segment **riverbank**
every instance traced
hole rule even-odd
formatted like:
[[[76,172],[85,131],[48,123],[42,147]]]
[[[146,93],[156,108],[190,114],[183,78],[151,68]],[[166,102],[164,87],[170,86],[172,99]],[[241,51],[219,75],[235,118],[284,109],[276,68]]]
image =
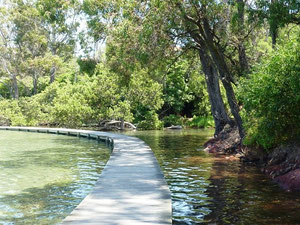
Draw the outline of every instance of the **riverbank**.
[[[270,153],[267,153],[262,150],[250,148],[240,145],[240,138],[238,134],[238,128],[226,126],[222,132],[217,137],[213,137],[204,144],[205,150],[206,151],[218,157],[223,157],[224,159],[239,160],[245,163],[260,167],[262,172],[275,182],[282,188],[287,191],[300,191],[300,145],[296,143],[292,143],[280,146],[270,150]]]

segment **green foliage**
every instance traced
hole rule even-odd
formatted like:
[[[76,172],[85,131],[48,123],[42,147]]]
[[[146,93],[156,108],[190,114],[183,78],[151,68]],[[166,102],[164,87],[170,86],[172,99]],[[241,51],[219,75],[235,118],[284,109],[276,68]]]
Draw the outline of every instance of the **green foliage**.
[[[193,73],[190,73],[188,85],[189,89],[189,91],[194,97],[193,101],[192,101],[194,108],[192,112],[193,115],[200,116],[207,116],[211,114],[211,108],[208,93],[206,87],[205,78],[204,74],[200,73],[199,75],[199,72],[201,68],[197,68],[201,66],[197,65],[197,67],[192,69]]]
[[[93,59],[88,58],[86,59],[78,59],[77,62],[79,64],[80,68],[80,72],[83,73],[87,73],[89,75],[93,75],[95,71],[97,64],[97,62]]]
[[[52,97],[52,101],[48,103],[45,107],[49,107],[50,120],[52,124],[57,124],[60,126],[75,127],[80,126],[91,121],[94,117],[93,110],[90,104],[92,102],[93,92],[93,82],[87,78],[83,78],[82,80],[77,82],[73,84],[69,82],[65,83],[61,83],[53,86],[54,90],[50,88],[50,93],[46,93],[48,92],[47,88],[44,94],[47,95],[51,95],[51,93],[55,93]]]
[[[30,126],[36,126],[46,121],[47,115],[43,112],[41,107],[41,103],[36,100],[36,98],[24,97],[19,99],[18,104],[25,119],[25,124],[23,125]]]
[[[23,116],[22,111],[18,104],[18,101],[16,100],[5,100],[5,99],[0,101],[0,116],[8,119],[10,123],[10,125],[14,126],[27,125],[26,122],[26,118]]]
[[[253,9],[251,9],[251,16],[258,16],[261,20],[266,19],[267,19],[270,26],[271,33],[272,32],[273,32],[279,28],[284,26],[290,23],[296,23],[296,25],[299,21],[299,15],[300,5],[299,1],[291,0],[288,1],[284,0],[268,1],[270,0],[259,0],[255,2]]]
[[[137,109],[141,107],[146,108],[149,110],[158,110],[162,107],[163,103],[162,94],[162,85],[157,82],[150,77],[149,75],[149,71],[148,71],[144,69],[139,69],[139,67],[137,67],[137,71],[134,72],[131,76],[131,78],[128,87],[125,91],[126,93],[124,97],[130,101],[132,105],[132,108],[137,110]]]
[[[244,111],[243,116],[246,123],[247,137],[244,143],[251,145],[257,145],[267,149],[285,142],[292,138],[296,138],[300,133],[300,117],[299,115],[300,109],[300,42],[299,37],[288,42],[275,51],[269,56],[264,59],[260,64],[255,67],[254,71],[249,78],[242,81],[239,88],[239,97],[244,105]]]
[[[131,113],[131,109],[130,102],[126,100],[124,101],[119,101],[117,105],[113,105],[110,109],[109,107],[108,116],[110,118],[118,119],[122,119],[125,121],[131,122],[133,119],[133,114]]]
[[[154,112],[156,111],[148,111],[145,116],[145,119],[139,122],[137,127],[139,128],[137,129],[149,130],[162,129],[163,127],[163,122],[159,120],[157,113]]]
[[[185,118],[181,117],[183,116],[173,114],[169,114],[171,115],[166,116],[163,118],[164,126],[167,127],[174,125],[179,125],[183,126],[185,122]]]
[[[193,100],[194,96],[189,89],[188,82],[189,76],[191,72],[189,69],[190,69],[188,60],[184,60],[186,61],[181,61],[175,64],[173,68],[172,68],[167,76],[166,81],[166,83],[164,91],[165,96],[164,96],[166,104],[167,104],[172,108],[175,113],[180,113],[183,108],[185,104]]]
[[[187,126],[194,128],[205,128],[214,127],[214,120],[212,116],[193,116],[192,120],[187,122]]]

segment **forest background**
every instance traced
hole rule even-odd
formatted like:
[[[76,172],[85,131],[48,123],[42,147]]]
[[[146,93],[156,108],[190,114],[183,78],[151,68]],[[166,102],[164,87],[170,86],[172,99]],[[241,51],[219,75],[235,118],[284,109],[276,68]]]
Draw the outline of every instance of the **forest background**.
[[[216,136],[227,126],[237,127],[244,144],[267,150],[292,140],[298,140],[300,132],[300,2],[296,0],[237,0],[221,1],[209,0],[193,1],[168,0],[164,1],[152,0],[143,1],[131,0],[1,0],[0,5],[0,121],[1,125],[24,126],[56,126],[73,127],[92,126],[106,120],[118,120],[131,122],[141,129],[160,129],[165,126],[178,125],[193,127],[205,127],[214,126]]]

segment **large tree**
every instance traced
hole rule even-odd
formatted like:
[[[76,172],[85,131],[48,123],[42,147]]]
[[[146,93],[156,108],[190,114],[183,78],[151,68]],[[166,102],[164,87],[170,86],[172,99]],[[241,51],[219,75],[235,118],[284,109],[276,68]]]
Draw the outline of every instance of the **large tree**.
[[[244,133],[238,105],[235,96],[232,84],[237,71],[242,74],[248,71],[249,69],[244,42],[249,35],[249,30],[244,24],[245,10],[246,2],[240,0],[232,2],[220,2],[211,0],[207,1],[194,1],[190,0],[184,1],[175,0],[163,1],[154,0],[142,2],[132,1],[107,1],[87,0],[85,3],[88,14],[91,15],[90,27],[96,37],[101,37],[109,35],[118,30],[119,38],[118,44],[122,46],[123,52],[131,62],[141,56],[145,56],[141,59],[147,62],[161,62],[163,54],[169,51],[174,59],[188,49],[194,49],[198,52],[203,71],[206,77],[208,91],[216,126],[216,135],[221,131],[226,124],[233,124],[226,111],[220,91],[219,80],[221,81],[226,91],[227,98],[231,112],[234,118],[234,123],[238,126],[241,138]],[[239,28],[232,29],[231,21],[235,15]],[[232,41],[232,36],[235,32],[238,37],[238,41]],[[133,48],[126,48],[128,43],[132,43]],[[229,52],[229,45],[235,51]],[[125,26],[127,29],[118,29],[121,26]],[[180,51],[174,53],[175,49]],[[172,60],[166,61],[170,63]],[[157,42],[161,44],[156,45]]]
[[[53,57],[57,56],[61,57],[65,61],[72,57],[75,51],[76,39],[76,35],[77,29],[79,25],[79,16],[81,11],[79,2],[75,0],[71,1],[65,0],[37,0],[36,3],[36,7],[38,11],[42,21],[41,25],[46,32],[47,46]],[[50,83],[54,82],[55,78],[56,72],[58,68],[57,64],[53,63],[50,72]]]
[[[49,77],[50,83],[54,81],[59,68],[73,57],[75,50],[76,30],[78,26],[80,7],[77,1],[35,1],[13,0],[7,0],[0,7],[0,18],[1,22],[0,29],[0,45],[1,51],[0,56],[1,70],[1,83],[7,86],[10,92],[12,98],[18,99],[20,95],[29,95],[38,93],[40,89],[39,81],[41,77]],[[20,93],[20,84],[27,93]],[[32,85],[32,92],[30,90]]]

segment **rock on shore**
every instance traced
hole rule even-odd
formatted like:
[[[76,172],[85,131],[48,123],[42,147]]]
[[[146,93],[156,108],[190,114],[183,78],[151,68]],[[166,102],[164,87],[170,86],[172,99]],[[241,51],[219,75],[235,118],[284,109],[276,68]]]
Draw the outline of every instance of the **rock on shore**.
[[[210,153],[217,155],[225,155],[227,160],[228,156],[237,158],[244,162],[255,164],[262,168],[262,172],[266,173],[269,177],[279,184],[279,186],[288,191],[300,191],[300,144],[287,144],[276,148],[269,154],[265,153],[261,150],[250,149],[241,145],[241,139],[240,139],[237,127],[226,126],[222,132],[216,137],[212,138],[204,144],[205,149],[204,150]]]
[[[288,145],[283,145],[274,149],[271,154],[269,154],[265,164],[263,168],[263,171],[276,182],[284,189],[290,191],[300,191],[300,146],[297,144],[286,144]]]

